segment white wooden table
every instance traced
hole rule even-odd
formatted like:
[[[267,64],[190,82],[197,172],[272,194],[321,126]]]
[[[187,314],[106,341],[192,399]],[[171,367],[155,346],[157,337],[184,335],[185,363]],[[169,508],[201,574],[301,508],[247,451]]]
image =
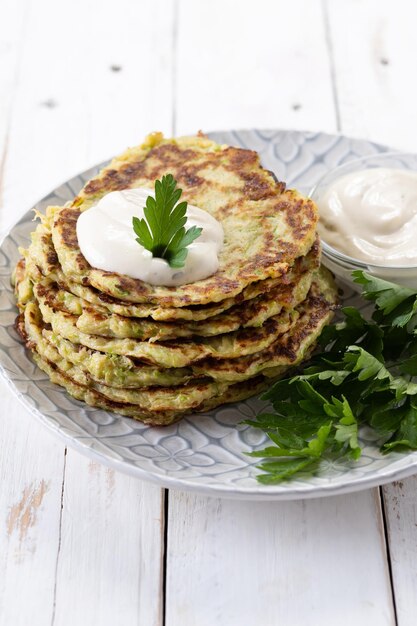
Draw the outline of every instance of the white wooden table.
[[[139,141],[150,130],[161,130],[170,135],[231,128],[293,128],[341,132],[417,152],[416,108],[417,6],[415,0],[123,0],[0,0],[0,229],[6,229],[40,197],[65,179]],[[284,503],[248,503],[213,499],[162,489],[127,477],[88,460],[49,436],[0,384],[0,626],[134,626],[363,626],[416,626],[417,617],[417,477],[350,496]]]

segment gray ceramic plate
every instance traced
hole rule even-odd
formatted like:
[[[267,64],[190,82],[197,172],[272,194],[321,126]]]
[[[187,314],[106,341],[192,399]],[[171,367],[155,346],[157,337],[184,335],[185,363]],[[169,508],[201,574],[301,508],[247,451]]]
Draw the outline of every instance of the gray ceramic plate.
[[[234,405],[223,406],[212,412],[189,417],[168,428],[147,427],[133,420],[88,407],[68,396],[61,388],[50,383],[45,374],[36,367],[18,339],[13,327],[16,311],[10,281],[10,273],[18,257],[18,246],[27,244],[29,232],[34,228],[30,210],[13,228],[3,241],[0,251],[0,363],[3,374],[10,387],[34,417],[79,451],[116,469],[167,487],[193,491],[215,496],[264,500],[316,497],[353,491],[381,484],[417,472],[417,453],[381,455],[374,439],[367,433],[362,434],[363,454],[358,462],[336,462],[323,466],[316,476],[275,486],[262,486],[256,482],[256,461],[243,453],[263,446],[266,438],[259,431],[238,424],[245,418],[254,417],[261,407],[260,400],[254,399]],[[264,130],[213,132],[210,137],[220,142],[258,150],[265,167],[275,172],[278,178],[307,193],[325,172],[348,160],[364,155],[385,151],[384,147],[369,142],[319,133],[270,130]],[[35,206],[42,210],[49,204],[61,204],[72,198],[89,178],[97,172],[102,164],[64,183]],[[357,306],[361,304],[350,292],[345,298]]]

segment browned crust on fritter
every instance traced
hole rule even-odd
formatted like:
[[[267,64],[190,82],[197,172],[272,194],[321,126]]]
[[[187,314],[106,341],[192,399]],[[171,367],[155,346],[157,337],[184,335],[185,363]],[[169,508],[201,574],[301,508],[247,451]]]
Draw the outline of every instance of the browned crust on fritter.
[[[256,281],[228,301],[226,308],[221,308],[222,313],[245,301],[249,302],[254,298],[261,298],[283,285],[288,285],[299,278],[303,272],[316,270],[320,264],[320,243],[317,237],[306,257],[297,257],[290,271],[278,278],[270,278],[266,280]],[[181,309],[185,310],[185,320],[192,311],[204,314],[203,320],[218,315],[219,303],[197,304],[192,303],[187,307],[176,308],[172,316],[167,313],[173,308],[165,308],[166,314],[163,321],[179,323],[181,319]],[[90,290],[93,296],[99,300],[99,304],[110,310],[113,305],[128,307],[133,304],[122,298],[118,298],[103,292],[90,284],[86,276],[81,283]],[[39,276],[38,281],[42,275],[46,278],[56,280],[60,289],[71,292],[71,285],[66,282],[57,258],[55,262],[44,267],[37,265]],[[43,236],[45,253],[48,258],[52,260],[55,254],[51,235]],[[152,308],[160,308],[154,303],[147,303],[150,308],[148,315],[153,318]],[[249,291],[258,291],[258,295],[250,295]],[[124,313],[130,317],[135,317],[134,313]]]
[[[59,214],[56,221],[56,225],[61,231],[62,241],[67,248],[79,249],[79,246],[76,231],[77,220],[81,213],[80,209],[72,208],[64,208]],[[91,267],[80,251],[77,257],[77,264],[80,272],[87,270]],[[58,258],[56,254],[56,262]]]
[[[19,313],[15,319],[14,326],[15,329],[18,334],[25,345],[30,349],[33,346],[29,345],[27,333],[25,327],[24,317],[24,313]]]
[[[15,271],[15,275],[16,283],[17,283],[23,280],[25,275],[26,263],[24,257],[20,258],[16,265]]]
[[[231,316],[238,316],[239,324],[242,328],[252,319],[255,314],[261,314],[263,310],[267,310],[271,299],[279,302],[283,309],[294,306],[294,295],[295,283],[288,283],[284,282],[269,291],[243,303],[238,303],[225,312],[209,319],[209,325]],[[57,292],[60,288],[59,283],[49,282],[35,284],[36,299],[42,298],[46,305],[53,309],[63,312],[69,312],[64,302],[58,300]],[[190,328],[188,336],[194,340],[196,336],[212,336],[200,331],[205,322],[183,322],[179,321],[174,322],[155,322],[162,331],[171,331],[172,336],[167,338],[171,341],[177,336],[185,338],[187,334],[183,333],[175,334],[175,328]],[[98,310],[95,306],[85,301],[81,301],[82,312],[87,314],[99,324],[107,320],[109,316],[121,320],[140,324],[143,318],[132,317],[128,318],[120,315],[108,313],[105,309]],[[276,330],[277,322],[267,318],[264,322],[264,328],[269,328],[271,333]],[[300,281],[308,270],[304,270],[296,277]],[[148,338],[141,335],[142,340]],[[155,336],[153,332],[149,337]],[[230,332],[236,329],[232,328]]]
[[[63,381],[57,383],[65,387],[65,382],[77,388],[81,393],[86,392],[94,399],[94,405],[99,408],[123,415],[125,415],[149,425],[160,426],[170,425],[178,421],[188,414],[196,412],[203,412],[221,404],[234,402],[238,396],[242,399],[247,398],[258,393],[267,388],[271,384],[271,380],[266,381],[264,377],[258,376],[242,383],[236,383],[230,386],[228,390],[220,396],[214,396],[202,402],[196,401],[196,404],[180,412],[173,411],[168,408],[155,411],[149,411],[142,407],[128,403],[118,402],[110,399],[98,391],[90,387],[76,383],[64,372],[58,368],[55,364],[45,359],[39,359],[45,362],[50,369],[57,372]]]
[[[129,302],[156,302],[161,306],[181,307],[220,301],[228,297],[234,297],[249,283],[271,277],[283,279],[298,255],[307,253],[317,221],[317,211],[313,201],[285,188],[285,183],[277,181],[273,174],[262,168],[256,152],[234,147],[203,151],[178,145],[174,142],[161,143],[147,152],[141,152],[104,170],[99,176],[89,182],[70,207],[62,210],[55,218],[54,232],[60,233],[61,244],[76,255],[75,264],[83,284],[98,288],[110,296],[120,297]],[[228,219],[238,220],[228,235],[228,254],[220,255],[221,263],[219,271],[213,276],[195,283],[178,287],[155,287],[136,279],[90,267],[79,250],[76,233],[76,222],[84,203],[90,203],[106,193],[136,186],[147,186],[168,172],[172,173],[183,190],[183,196],[187,201],[201,206],[202,199],[210,198],[210,192],[216,192],[215,204],[206,208],[227,227]],[[246,252],[242,264],[237,266],[237,253],[233,257],[233,250],[241,249],[232,242],[232,231],[243,233],[258,223],[256,236],[262,244],[252,250],[249,235],[242,240]],[[280,236],[275,227],[277,218],[287,225],[288,233]],[[231,174],[230,181],[222,175],[212,180],[211,175],[221,170]],[[71,276],[77,281],[77,271]]]
[[[323,321],[331,318],[333,312],[338,306],[334,298],[329,301],[319,290],[314,283],[303,305],[299,308],[301,315],[292,328],[291,331],[280,336],[268,347],[256,354],[242,357],[233,360],[233,370],[238,373],[243,373],[255,362],[265,363],[282,358],[286,360],[287,365],[291,365],[298,360],[302,344],[320,325]],[[221,370],[226,361],[209,357],[198,362],[198,371]],[[301,312],[305,309],[306,313]]]

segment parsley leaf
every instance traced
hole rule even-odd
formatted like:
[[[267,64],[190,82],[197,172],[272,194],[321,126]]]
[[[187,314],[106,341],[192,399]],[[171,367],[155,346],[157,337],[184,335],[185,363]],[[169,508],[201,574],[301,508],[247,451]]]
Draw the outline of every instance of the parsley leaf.
[[[179,202],[182,192],[177,186],[177,182],[170,173],[155,182],[155,197],[148,196],[144,210],[144,218],[132,217],[133,230],[137,236],[136,241],[146,249],[150,251],[154,257],[158,257],[166,260],[172,268],[183,268],[188,252],[187,247],[202,233],[202,228],[193,226],[186,231],[185,225],[187,221],[186,213],[187,209],[187,201]]]
[[[363,285],[363,290],[362,294],[366,299],[374,301],[378,309],[382,311],[383,315],[386,316],[399,307],[403,303],[407,305],[408,312],[412,311],[415,304],[417,293],[413,290],[409,288],[400,286],[382,279],[365,273],[359,270],[354,270],[352,275],[356,283]],[[394,325],[404,325],[403,322],[399,322],[395,316],[391,322]]]
[[[305,366],[302,373],[276,382],[261,398],[271,401],[274,411],[260,414],[255,419],[244,422],[265,432],[273,445],[246,454],[265,460],[257,467],[264,472],[256,477],[262,484],[276,484],[302,473],[318,471],[323,460],[332,461],[342,458],[357,460],[361,453],[358,435],[360,427],[366,425],[375,431],[380,438],[382,452],[387,453],[394,449],[417,449],[417,292],[356,270],[353,274],[356,282],[362,285],[364,297],[375,304],[371,320],[365,319],[357,309],[350,307],[342,308],[343,320],[323,330],[318,342],[322,352],[316,353]]]

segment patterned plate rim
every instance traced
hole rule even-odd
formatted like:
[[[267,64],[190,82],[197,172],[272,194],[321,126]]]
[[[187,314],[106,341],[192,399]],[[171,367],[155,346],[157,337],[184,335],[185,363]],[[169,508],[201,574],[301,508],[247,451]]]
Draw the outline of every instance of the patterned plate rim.
[[[417,472],[417,452],[399,454],[394,458],[408,461],[407,465],[400,468],[384,468],[343,483],[332,484],[331,480],[326,484],[307,483],[307,486],[282,489],[281,485],[275,486],[265,486],[258,484],[254,487],[242,487],[235,485],[226,485],[216,484],[204,485],[191,480],[153,473],[142,468],[114,458],[92,448],[92,443],[87,440],[76,438],[66,433],[51,419],[30,403],[26,395],[19,390],[1,362],[0,364],[0,375],[19,402],[42,424],[68,446],[87,456],[116,470],[162,487],[232,499],[249,500],[291,500],[322,497],[354,492],[381,485],[410,476]],[[294,133],[302,135],[317,135],[333,138],[351,139],[340,133],[334,134],[286,129],[268,129],[256,131],[261,136],[270,136],[281,133]],[[79,173],[58,186],[36,204],[41,203],[62,186],[70,183],[80,176],[89,176],[99,168],[109,162],[106,160]],[[33,210],[29,209],[3,236],[0,241],[1,252],[5,243],[15,230]],[[215,131],[207,134],[214,137],[225,134],[238,135],[255,131],[243,130]],[[379,152],[393,151],[392,149],[363,139],[363,141],[375,147]]]

